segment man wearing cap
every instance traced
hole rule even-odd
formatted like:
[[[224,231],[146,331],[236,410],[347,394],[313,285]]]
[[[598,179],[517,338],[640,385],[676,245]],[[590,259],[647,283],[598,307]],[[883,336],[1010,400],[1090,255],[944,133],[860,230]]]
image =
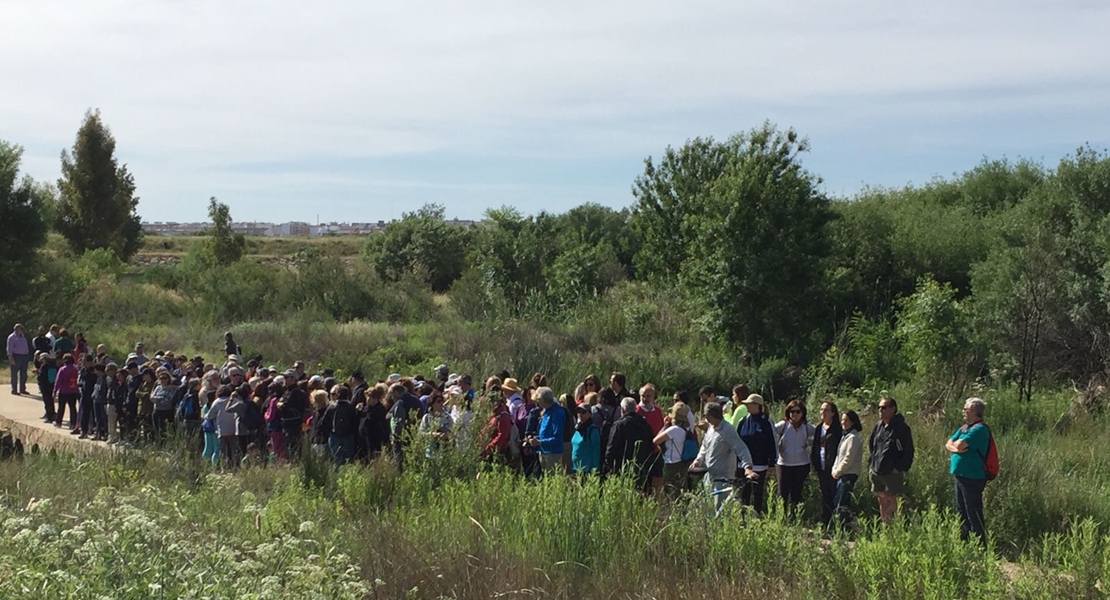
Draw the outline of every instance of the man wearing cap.
[[[293,369],[289,369],[284,374],[285,389],[282,400],[278,403],[287,452],[290,457],[299,457],[303,433],[302,428],[305,417],[309,411],[309,400],[306,392],[298,385],[297,374]]]
[[[144,344],[140,342],[136,343],[134,348],[135,358],[139,365],[144,365],[149,362],[149,358],[144,354]]]
[[[24,334],[23,324],[16,323],[12,332],[7,339],[6,349],[11,370],[11,387],[13,395],[27,394],[26,384],[27,378],[27,369],[31,356],[28,341]]]

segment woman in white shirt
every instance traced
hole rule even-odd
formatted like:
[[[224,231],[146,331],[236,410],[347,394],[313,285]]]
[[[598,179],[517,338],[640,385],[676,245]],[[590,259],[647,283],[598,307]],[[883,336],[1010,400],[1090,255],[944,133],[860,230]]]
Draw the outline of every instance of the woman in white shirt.
[[[804,484],[810,469],[810,451],[815,433],[815,427],[806,421],[806,408],[799,400],[792,400],[786,406],[783,420],[776,424],[775,429],[778,440],[778,491],[786,506],[788,517],[793,517],[797,507],[801,503]]]
[[[842,529],[850,529],[853,525],[854,521],[851,492],[862,470],[862,448],[861,431],[862,427],[858,414],[852,410],[846,410],[841,418],[841,422],[843,430],[835,461],[832,468],[831,475],[836,482],[836,492],[834,500],[837,515],[840,520]]]
[[[652,441],[662,449],[664,464],[663,474],[664,482],[664,492],[667,498],[675,501],[687,488],[688,470],[693,458],[683,459],[687,438],[691,439],[695,445],[693,453],[696,457],[696,438],[690,428],[688,408],[683,402],[676,402],[664,419],[664,427]]]

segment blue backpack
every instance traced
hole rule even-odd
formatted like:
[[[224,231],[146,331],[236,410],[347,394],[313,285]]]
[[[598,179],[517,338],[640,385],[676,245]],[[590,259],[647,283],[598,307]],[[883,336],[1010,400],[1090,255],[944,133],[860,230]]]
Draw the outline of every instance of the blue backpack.
[[[682,461],[692,460],[696,458],[699,452],[699,445],[694,434],[689,429],[685,430],[686,435],[682,450],[681,459]]]

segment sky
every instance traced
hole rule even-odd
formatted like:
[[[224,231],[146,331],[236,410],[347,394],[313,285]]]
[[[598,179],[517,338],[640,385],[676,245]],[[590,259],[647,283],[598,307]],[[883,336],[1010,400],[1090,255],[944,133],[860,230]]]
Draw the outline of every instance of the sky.
[[[136,178],[140,214],[147,221],[204,221],[210,196],[230,205],[235,221],[372,221],[396,218],[427,203],[443,204],[449,217],[477,220],[489,207],[514,206],[524,213],[561,212],[588,201],[621,209],[632,204],[631,186],[647,159],[698,136],[722,139],[769,121],[807,136],[812,149],[802,160],[831,196],[850,197],[864,187],[920,184],[968,170],[984,159],[1033,159],[1051,166],[1080,146],[1110,147],[1110,56],[1104,44],[1110,27],[1110,3],[1099,1],[856,2],[626,1],[308,2],[281,0],[0,0],[0,139],[23,146],[23,171],[39,180],[57,180],[61,150],[71,146],[86,109],[97,108],[117,140],[116,154]]]

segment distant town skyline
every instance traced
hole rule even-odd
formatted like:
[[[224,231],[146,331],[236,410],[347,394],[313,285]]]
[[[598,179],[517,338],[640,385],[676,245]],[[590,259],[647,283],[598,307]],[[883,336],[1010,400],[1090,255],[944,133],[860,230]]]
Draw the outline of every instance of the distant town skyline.
[[[116,155],[134,175],[144,220],[202,220],[211,195],[230,206],[235,219],[279,222],[393,219],[428,203],[441,203],[450,217],[479,220],[487,209],[510,204],[526,214],[561,212],[588,201],[619,209],[633,204],[630,188],[645,159],[697,136],[723,138],[770,121],[808,137],[812,150],[801,159],[833,196],[850,196],[867,186],[919,185],[974,168],[983,158],[1027,158],[1052,166],[1084,143],[1101,150],[1110,145],[1110,56],[1103,47],[1110,20],[1110,4],[1091,0],[898,3],[880,6],[800,0],[796,3],[569,1],[552,4],[493,1],[389,3],[215,2],[80,3],[67,0],[7,3],[0,52],[19,59],[0,62],[0,77],[9,84],[0,96],[0,138],[24,147],[23,171],[39,180],[57,181],[61,149],[71,147],[85,109],[98,108],[117,140]]]

